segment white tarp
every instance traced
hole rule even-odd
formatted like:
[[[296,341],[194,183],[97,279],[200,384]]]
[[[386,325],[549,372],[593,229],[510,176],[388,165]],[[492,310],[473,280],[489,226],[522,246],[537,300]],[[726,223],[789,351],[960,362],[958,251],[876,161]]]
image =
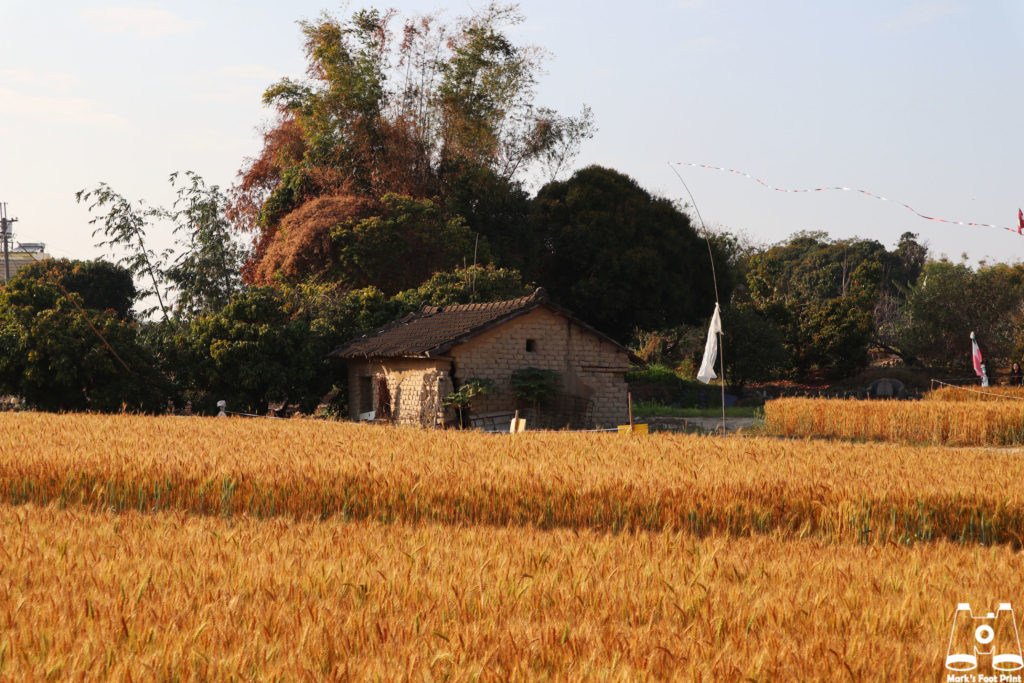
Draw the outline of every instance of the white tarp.
[[[715,309],[710,324],[703,358],[700,369],[697,375],[697,379],[706,384],[717,377],[713,367],[718,354],[718,335],[722,333],[719,304],[716,302]]]

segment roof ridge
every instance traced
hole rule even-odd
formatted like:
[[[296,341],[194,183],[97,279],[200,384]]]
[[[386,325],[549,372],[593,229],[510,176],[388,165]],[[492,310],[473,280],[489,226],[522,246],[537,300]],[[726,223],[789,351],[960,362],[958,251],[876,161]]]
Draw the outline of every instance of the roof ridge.
[[[476,311],[485,311],[491,309],[503,309],[514,310],[532,303],[543,303],[548,301],[547,291],[542,287],[538,287],[530,294],[511,299],[491,302],[473,302],[461,304],[451,304],[442,307],[438,307],[440,311],[449,312]]]
[[[454,345],[543,305],[548,306],[573,320],[573,315],[551,303],[545,290],[539,287],[530,294],[506,301],[460,304],[439,307],[422,304],[420,309],[346,344],[330,353],[335,357],[364,357],[393,355],[411,357],[431,357],[444,353]]]

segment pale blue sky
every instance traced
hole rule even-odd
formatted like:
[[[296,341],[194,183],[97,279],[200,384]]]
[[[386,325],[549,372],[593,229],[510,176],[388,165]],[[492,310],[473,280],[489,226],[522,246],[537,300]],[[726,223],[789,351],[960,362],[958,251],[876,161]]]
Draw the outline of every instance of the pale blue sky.
[[[518,40],[546,48],[551,53],[537,102],[568,113],[590,104],[599,130],[577,162],[602,164],[631,175],[650,191],[677,199],[686,197],[668,162],[693,161],[745,170],[783,188],[847,185],[885,195],[933,216],[1016,227],[1017,208],[1024,205],[1024,139],[1020,131],[1024,102],[1024,4],[1021,0],[830,1],[642,0],[627,3],[529,0],[520,3],[527,21],[513,33]],[[265,87],[282,76],[301,76],[304,66],[297,20],[313,18],[323,10],[348,14],[340,4],[309,1],[165,0],[28,1],[0,0],[0,201],[7,201],[21,241],[43,241],[58,256],[95,257],[86,211],[74,201],[74,193],[104,180],[127,196],[165,204],[170,198],[166,176],[174,170],[192,170],[225,187],[231,184],[243,158],[259,151],[258,127],[270,117],[259,101]],[[935,254],[1012,261],[1024,259],[1024,238],[1002,230],[964,227],[924,221],[899,206],[850,193],[779,194],[738,176],[681,167],[706,222],[771,244],[798,230],[825,230],[835,237],[863,236],[893,245],[903,231],[918,232]],[[484,3],[415,1],[392,3],[405,14],[443,9],[450,19]],[[167,244],[167,236],[153,235],[154,245]]]

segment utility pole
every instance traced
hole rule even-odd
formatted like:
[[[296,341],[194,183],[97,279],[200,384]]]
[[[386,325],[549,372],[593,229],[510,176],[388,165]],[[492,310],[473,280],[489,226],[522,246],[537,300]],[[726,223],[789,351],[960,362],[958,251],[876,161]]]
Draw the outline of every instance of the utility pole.
[[[18,218],[7,218],[7,206],[6,202],[0,202],[0,230],[2,232],[4,259],[4,282],[9,281],[10,277],[9,250],[9,243],[11,235],[11,228]]]

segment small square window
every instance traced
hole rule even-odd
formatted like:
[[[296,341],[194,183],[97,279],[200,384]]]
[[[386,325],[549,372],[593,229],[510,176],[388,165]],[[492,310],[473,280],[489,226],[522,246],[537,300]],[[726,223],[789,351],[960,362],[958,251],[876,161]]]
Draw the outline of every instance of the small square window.
[[[536,349],[536,341],[533,339],[527,339],[525,348],[527,352],[534,352]]]

